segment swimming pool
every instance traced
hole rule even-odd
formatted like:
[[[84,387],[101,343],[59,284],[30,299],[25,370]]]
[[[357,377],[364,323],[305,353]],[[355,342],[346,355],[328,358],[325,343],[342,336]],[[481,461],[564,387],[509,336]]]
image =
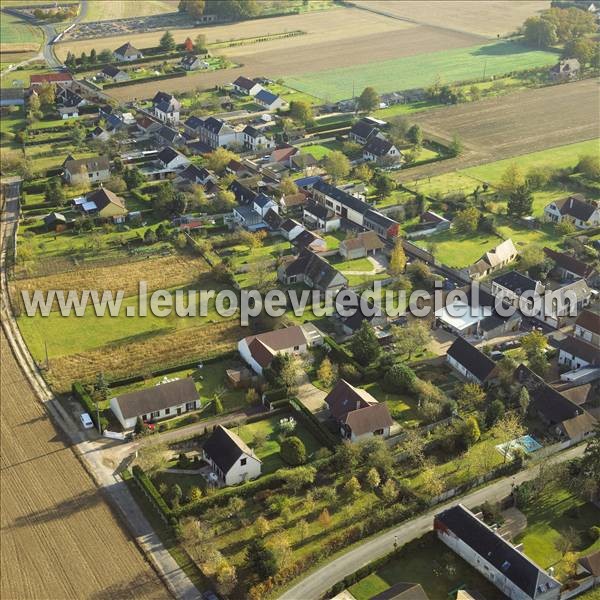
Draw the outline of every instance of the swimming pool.
[[[496,446],[496,448],[503,456],[508,453],[512,453],[517,447],[522,447],[526,454],[530,454],[541,449],[542,445],[530,435],[526,435]]]

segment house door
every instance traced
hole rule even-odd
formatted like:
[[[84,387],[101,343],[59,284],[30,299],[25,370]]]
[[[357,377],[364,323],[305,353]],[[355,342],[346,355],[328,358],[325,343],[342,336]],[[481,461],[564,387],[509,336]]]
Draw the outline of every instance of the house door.
[[[348,212],[346,207],[342,207],[341,211],[341,215],[343,218],[347,218],[347,216]]]
[[[177,415],[181,415],[181,407],[178,407],[177,410]]]

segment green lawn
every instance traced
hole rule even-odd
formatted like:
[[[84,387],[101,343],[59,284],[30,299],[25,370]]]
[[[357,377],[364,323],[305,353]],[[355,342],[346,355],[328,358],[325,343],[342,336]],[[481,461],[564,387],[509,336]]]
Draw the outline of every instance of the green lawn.
[[[255,452],[262,462],[262,474],[269,473],[283,467],[290,467],[282,459],[280,455],[279,430],[279,419],[290,417],[290,414],[279,414],[272,417],[263,419],[253,423],[242,425],[232,429],[247,443],[254,448]],[[300,438],[305,445],[309,459],[322,446],[305,426],[296,418],[296,427],[292,435]],[[257,435],[264,437],[266,441],[261,445],[255,448],[253,441]]]
[[[405,545],[397,555],[371,574],[349,588],[350,593],[358,600],[367,600],[400,582],[420,583],[430,599],[440,600],[454,598],[457,589],[468,588],[482,593],[487,600],[498,600],[503,597],[497,589],[439,540],[432,531],[424,536]]]
[[[389,409],[392,418],[405,426],[411,427],[419,424],[420,420],[417,413],[415,404],[413,399],[406,395],[397,394],[384,391],[379,383],[372,383],[367,385],[361,386],[380,402],[385,402]]]
[[[530,505],[522,509],[527,517],[527,529],[517,537],[516,542],[523,543],[524,553],[541,566],[546,569],[559,563],[562,557],[557,545],[566,536],[573,544],[573,550],[581,555],[585,555],[600,549],[600,539],[592,543],[588,536],[588,531],[591,526],[600,524],[600,509],[580,499],[564,488],[551,487]]]
[[[30,24],[24,20],[14,15],[2,11],[0,21],[0,37],[3,45],[8,44],[12,44],[40,45],[43,38],[42,30],[38,27]],[[6,49],[10,52],[10,47]],[[1,80],[4,82],[4,78]]]
[[[376,110],[373,114],[376,118],[384,119],[397,116],[408,115],[418,112],[441,106],[434,101],[424,100],[415,102],[403,104],[398,104],[381,109]]]
[[[323,237],[327,244],[327,249],[330,250],[338,249],[341,241],[345,240],[345,233],[341,230],[331,232],[323,236]]]
[[[243,266],[267,260],[274,260],[278,257],[290,253],[291,246],[290,242],[280,237],[271,236],[267,238],[262,246],[252,249],[244,244],[240,244],[227,249],[227,253],[232,252],[231,257],[234,269]],[[225,251],[220,254],[225,257]]]
[[[292,101],[302,101],[307,102],[312,105],[316,105],[321,103],[320,99],[311,95],[282,84],[275,83],[265,86],[268,90],[282,97],[285,101],[289,103]]]
[[[377,208],[383,208],[400,205],[414,198],[414,195],[408,192],[399,189],[395,190],[388,196],[382,200],[376,200],[374,204]]]
[[[4,88],[23,87],[25,88],[29,87],[31,75],[43,74],[49,72],[48,69],[32,68],[20,68],[22,69],[12,71],[3,76],[0,80],[0,87]],[[4,13],[2,13],[3,17]]]
[[[306,154],[311,154],[315,159],[320,160],[326,156],[331,152],[335,150],[340,151],[343,145],[339,142],[334,140],[326,142],[311,144],[300,146],[300,152]]]
[[[362,89],[367,86],[373,86],[379,92],[389,92],[397,90],[431,86],[437,76],[442,77],[445,83],[481,78],[484,74],[488,77],[502,75],[515,70],[521,70],[553,64],[558,60],[556,53],[531,50],[515,42],[504,41],[471,47],[421,54],[384,61],[309,73],[285,79],[286,84],[305,92],[330,101],[336,101],[351,97],[353,89]]]
[[[505,170],[511,163],[516,162],[524,172],[534,167],[539,168],[545,167],[550,169],[572,167],[576,165],[580,156],[590,154],[598,154],[600,150],[600,138],[551,148],[542,151],[531,153],[462,170],[461,173],[469,177],[495,184],[499,182]]]

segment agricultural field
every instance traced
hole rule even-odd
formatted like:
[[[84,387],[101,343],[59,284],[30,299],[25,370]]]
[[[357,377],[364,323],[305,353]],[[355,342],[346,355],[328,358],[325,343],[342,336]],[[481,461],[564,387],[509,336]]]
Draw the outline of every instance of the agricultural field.
[[[510,11],[503,0],[487,0],[483,2],[467,2],[452,0],[434,0],[424,3],[419,0],[359,0],[355,3],[362,8],[378,11],[400,19],[428,25],[445,29],[465,31],[474,34],[494,38],[512,33],[519,28],[526,19],[550,7],[550,0],[522,0],[510,3]]]
[[[8,52],[37,51],[39,48],[43,39],[43,34],[40,28],[32,25],[17,16],[3,12],[0,12],[0,48],[3,53]]]
[[[583,141],[597,139],[599,134],[597,119],[598,107],[598,82],[592,78],[569,84],[526,90],[494,98],[416,113],[409,119],[421,126],[430,137],[450,140],[454,134],[459,136],[465,147],[465,153],[456,159],[416,167],[397,174],[397,180],[404,181],[419,179],[450,171]]]
[[[177,10],[177,0],[146,0],[143,2],[132,2],[129,0],[111,0],[108,2],[105,0],[89,0],[87,3],[87,11],[83,20],[85,22],[141,17],[173,12]]]
[[[2,395],[1,413],[2,429],[1,509],[3,538],[1,593],[3,598],[82,597],[92,598],[127,597],[162,599],[168,594],[159,579],[110,510],[75,455],[59,437],[43,406],[34,394],[15,360],[2,331],[0,339]]]
[[[522,70],[554,64],[557,60],[557,55],[551,52],[530,50],[515,42],[496,42],[491,44],[474,46],[467,48],[446,49],[435,52],[428,52],[416,55],[407,55],[392,59],[325,70],[309,71],[298,76],[286,77],[285,82],[300,90],[330,101],[337,101],[352,97],[352,89],[361,90],[365,87],[373,86],[379,93],[430,86],[439,77],[446,82],[465,81],[473,79],[503,75],[515,70]]]
[[[243,65],[243,74],[250,77],[265,76],[275,79],[285,79],[311,72],[317,69],[325,70],[364,64],[432,52],[471,47],[482,43],[480,37],[458,32],[443,31],[398,20],[351,8],[336,8],[327,11],[313,12],[295,16],[274,17],[264,21],[259,19],[236,24],[211,27],[205,30],[208,42],[212,43],[299,30],[306,33],[298,36],[271,40],[261,43],[216,49],[215,53],[225,56],[234,63]],[[197,73],[179,81],[163,82],[169,91],[185,91],[197,88],[206,89],[231,82],[238,74],[222,72],[218,73]],[[141,48],[157,44],[162,32],[148,32],[143,34],[100,39],[95,41],[96,51],[106,48],[113,49],[122,43],[129,41]],[[154,88],[149,84],[114,89],[111,95],[119,99],[144,98],[150,96]],[[77,41],[57,45],[57,53],[63,58],[69,49],[78,54],[89,48],[89,43]],[[176,42],[182,42],[187,36],[196,37],[198,30],[173,30]],[[321,98],[323,94],[312,94]]]

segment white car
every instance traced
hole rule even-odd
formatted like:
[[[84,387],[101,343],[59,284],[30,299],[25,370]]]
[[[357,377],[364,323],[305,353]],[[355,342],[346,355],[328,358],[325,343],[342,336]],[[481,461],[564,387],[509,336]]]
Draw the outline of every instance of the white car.
[[[83,413],[80,415],[80,419],[82,424],[85,429],[89,429],[94,427],[94,424],[89,414],[87,413]]]

